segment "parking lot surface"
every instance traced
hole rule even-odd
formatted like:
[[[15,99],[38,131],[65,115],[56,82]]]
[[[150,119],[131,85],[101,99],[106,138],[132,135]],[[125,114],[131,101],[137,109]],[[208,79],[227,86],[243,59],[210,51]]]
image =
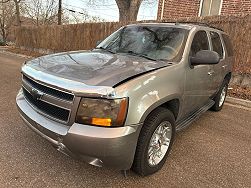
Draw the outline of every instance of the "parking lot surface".
[[[79,161],[74,160],[58,152],[46,141],[36,134],[25,125],[19,116],[15,103],[15,97],[20,87],[20,68],[24,60],[23,58],[0,53],[0,159],[0,187],[111,187],[215,187],[251,187],[251,110],[226,104],[221,112],[217,113],[209,111],[185,130],[177,134],[170,156],[161,171],[151,176],[142,178],[131,172],[125,179],[120,172],[110,169],[94,167]]]

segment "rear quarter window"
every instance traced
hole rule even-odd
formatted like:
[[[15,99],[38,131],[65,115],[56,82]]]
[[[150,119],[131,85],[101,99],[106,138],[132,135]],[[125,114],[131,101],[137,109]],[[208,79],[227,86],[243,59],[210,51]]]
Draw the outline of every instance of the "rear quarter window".
[[[223,39],[225,44],[228,56],[233,56],[233,49],[231,41],[228,35],[224,34],[222,34]]]

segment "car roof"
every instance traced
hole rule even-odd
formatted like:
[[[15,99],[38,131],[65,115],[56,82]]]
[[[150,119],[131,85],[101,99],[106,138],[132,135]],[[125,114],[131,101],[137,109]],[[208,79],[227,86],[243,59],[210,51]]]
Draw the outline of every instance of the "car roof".
[[[193,28],[201,29],[202,30],[215,31],[215,32],[227,34],[222,30],[206,24],[202,23],[189,23],[183,22],[185,23],[180,22],[176,22],[164,23],[152,22],[154,23],[141,23],[126,25],[129,26],[143,26],[160,27],[174,27],[181,28],[185,29],[190,30]]]
[[[131,24],[126,26],[144,26],[159,27],[169,27],[174,26],[178,28],[190,29],[188,30],[192,29],[192,26],[182,24],[178,25],[177,25],[174,23],[139,23],[135,24]]]

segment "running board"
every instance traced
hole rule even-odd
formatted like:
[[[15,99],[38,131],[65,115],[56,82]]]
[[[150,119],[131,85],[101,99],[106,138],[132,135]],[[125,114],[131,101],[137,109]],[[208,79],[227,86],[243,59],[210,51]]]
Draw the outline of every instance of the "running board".
[[[188,118],[183,119],[177,122],[176,123],[176,131],[180,131],[186,128],[187,127],[193,122],[197,119],[205,112],[213,106],[215,102],[212,100],[210,100],[207,104],[202,107],[190,115],[189,114]]]

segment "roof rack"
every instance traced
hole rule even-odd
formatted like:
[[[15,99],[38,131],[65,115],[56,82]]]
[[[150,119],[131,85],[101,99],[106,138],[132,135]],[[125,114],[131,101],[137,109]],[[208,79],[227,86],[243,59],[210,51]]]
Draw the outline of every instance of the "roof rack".
[[[224,31],[220,28],[218,28],[208,24],[209,23],[199,22],[175,22],[175,25],[182,24],[192,24],[202,26],[208,27],[219,30]]]

